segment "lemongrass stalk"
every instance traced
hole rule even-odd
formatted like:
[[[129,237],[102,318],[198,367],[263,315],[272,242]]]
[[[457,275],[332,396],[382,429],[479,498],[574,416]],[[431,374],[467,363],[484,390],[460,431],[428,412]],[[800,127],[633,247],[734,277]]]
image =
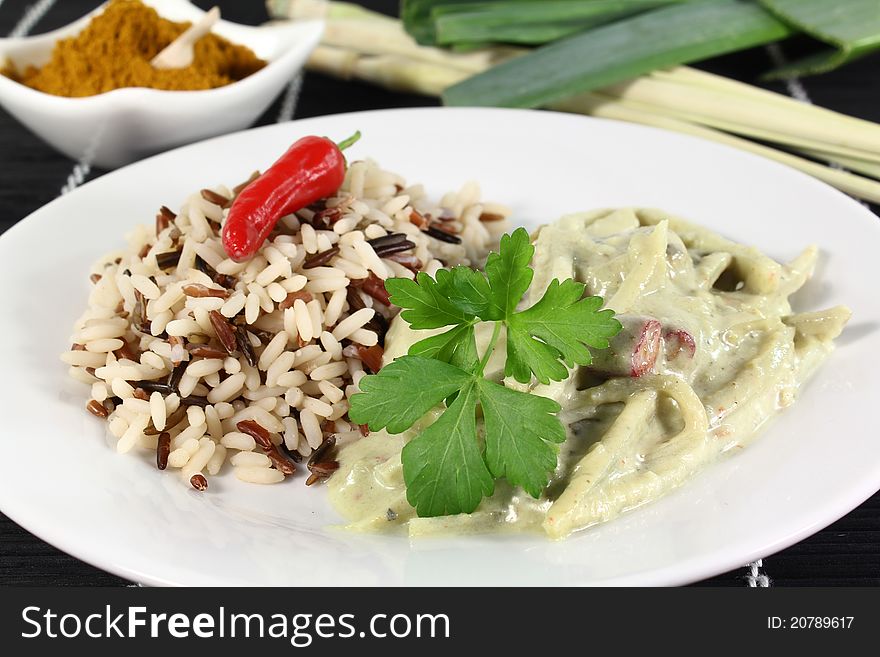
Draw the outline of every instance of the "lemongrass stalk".
[[[765,129],[759,126],[725,120],[707,113],[695,113],[680,107],[672,107],[665,103],[656,104],[646,99],[642,100],[602,89],[594,93],[605,98],[627,102],[636,103],[643,111],[652,112],[680,120],[760,140],[792,147],[799,151],[818,150],[831,154],[835,157],[850,158],[880,164],[880,153],[850,148],[826,141],[816,141],[797,136],[787,135],[777,131]],[[828,139],[834,139],[831,134]],[[688,96],[682,95],[683,100]]]
[[[801,152],[815,159],[827,162],[832,165],[836,165],[855,172],[880,180],[880,164],[855,158],[851,158],[821,151],[815,150],[803,149]]]
[[[353,50],[363,54],[403,56],[408,58],[457,68],[473,74],[485,71],[494,65],[518,53],[515,49],[500,47],[487,48],[465,53],[454,53],[444,49],[421,46],[406,33],[401,22],[361,7],[351,8],[345,3],[327,3],[314,0],[282,0],[272,3],[271,10],[279,15],[300,18],[328,17],[321,43],[325,45]]]
[[[467,77],[469,73],[455,68],[428,62],[410,59],[395,55],[361,55],[352,51],[347,51],[329,46],[319,45],[313,52],[307,63],[308,70],[313,70],[345,79],[358,79],[393,90],[430,96],[439,96],[443,89]]]
[[[679,118],[763,140],[789,145],[799,149],[818,150],[845,158],[880,163],[880,125],[796,101],[780,94],[687,67],[677,67],[672,69],[656,71],[639,79],[636,88],[623,93],[605,88],[600,91],[664,107]],[[289,16],[313,16],[321,12],[330,18],[324,44],[353,49],[366,54],[388,54],[452,66],[477,73],[502,60],[527,51],[515,48],[494,48],[480,51],[472,57],[420,45],[403,32],[401,22],[355,5],[323,0],[280,0]],[[376,30],[375,21],[393,24],[394,39]],[[333,20],[337,15],[346,17],[346,21]],[[352,15],[365,22],[359,25],[359,20],[348,20]],[[700,98],[704,102],[700,112],[697,106]],[[773,112],[769,108],[778,108],[781,112]]]
[[[267,5],[269,14],[273,16],[285,16],[294,20],[303,19],[328,19],[328,20],[353,18],[398,23],[397,19],[368,9],[356,3],[321,0],[268,0]]]
[[[318,45],[311,53],[306,65],[308,70],[347,80],[354,77],[354,71],[358,62],[364,56],[354,51],[322,45]]]
[[[692,135],[754,153],[785,164],[826,182],[849,194],[874,202],[880,202],[880,182],[833,168],[716,130],[691,123],[653,111],[644,111],[636,102],[619,100],[596,94],[584,94],[552,105],[551,109],[643,124]],[[468,75],[461,71],[435,64],[425,67],[423,63],[396,56],[374,56],[357,54],[353,65],[348,54],[336,52],[335,47],[319,46],[307,63],[309,69],[347,78],[351,77],[367,82],[400,90],[436,96],[457,76]]]
[[[649,111],[642,111],[633,105],[591,94],[585,94],[554,105],[553,109],[563,111],[644,124],[695,136],[750,152],[787,165],[810,175],[854,196],[875,203],[880,203],[880,182],[823,165],[794,155],[710,128],[704,127]]]
[[[876,133],[880,127],[874,122],[844,114],[792,98],[782,94],[690,67],[682,66],[667,70],[658,70],[649,74],[649,78],[718,90],[732,100],[744,97],[776,107],[787,112],[797,113],[817,122],[826,122],[831,121],[845,124],[852,129],[869,130]]]
[[[808,117],[802,112],[794,113],[779,111],[776,105],[755,101],[752,97],[740,96],[732,101],[730,95],[715,89],[674,83],[646,76],[626,83],[603,88],[602,93],[616,98],[649,104],[687,119],[754,137],[791,145],[837,152],[847,156],[871,160],[880,157],[880,125],[856,129],[846,123],[830,118],[818,121]]]

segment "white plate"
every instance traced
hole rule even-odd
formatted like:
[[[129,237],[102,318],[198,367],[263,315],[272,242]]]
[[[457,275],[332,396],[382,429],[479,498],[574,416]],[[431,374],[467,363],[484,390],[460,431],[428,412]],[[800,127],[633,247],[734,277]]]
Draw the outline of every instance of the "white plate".
[[[712,143],[644,127],[559,114],[491,109],[421,109],[361,113],[317,118],[243,132],[179,149],[108,174],[35,212],[0,238],[0,280],[7,281],[0,327],[6,365],[1,387],[0,508],[11,518],[50,543],[90,563],[136,581],[159,585],[490,585],[679,584],[710,576],[782,549],[842,516],[880,488],[880,449],[875,422],[880,386],[876,371],[880,352],[880,303],[875,289],[880,277],[880,223],[868,210],[827,186],[783,166]],[[320,488],[306,489],[300,477],[284,485],[265,487],[243,484],[229,476],[214,478],[206,495],[187,488],[172,474],[160,474],[146,457],[118,456],[107,444],[104,425],[84,412],[86,387],[68,380],[57,354],[66,348],[71,324],[87,302],[89,263],[121,243],[122,235],[137,222],[151,222],[160,203],[175,208],[191,191],[217,183],[234,184],[273,161],[291,141],[307,133],[345,137],[358,128],[365,135],[348,156],[370,156],[437,195],[470,179],[480,180],[485,197],[512,205],[516,222],[532,227],[567,212],[603,206],[634,205],[662,207],[787,260],[810,242],[820,245],[823,257],[816,277],[799,296],[798,305],[808,309],[846,302],[855,314],[836,351],[801,396],[750,448],[713,466],[666,498],[560,543],[536,537],[465,537],[413,542],[401,537],[358,535],[331,528],[338,520]]]

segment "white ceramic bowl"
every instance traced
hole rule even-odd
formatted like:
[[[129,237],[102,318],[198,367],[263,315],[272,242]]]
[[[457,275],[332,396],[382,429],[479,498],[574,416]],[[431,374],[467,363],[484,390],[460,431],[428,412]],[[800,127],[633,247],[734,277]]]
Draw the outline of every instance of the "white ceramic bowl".
[[[245,26],[221,20],[214,28],[214,33],[252,49],[256,55],[269,62],[265,68],[242,80],[216,89],[196,91],[168,91],[143,88],[125,88],[94,96],[79,98],[61,97],[39,92],[0,75],[0,104],[32,131],[63,153],[74,159],[83,159],[96,166],[114,168],[173,147],[248,127],[256,120],[303,65],[309,54],[319,41],[324,27],[322,21],[301,21],[256,27]],[[26,65],[39,66],[47,62],[56,41],[79,33],[96,13],[103,11],[103,5],[92,13],[65,27],[39,36],[14,39],[0,39],[0,61],[7,57],[19,70]],[[165,18],[176,21],[195,21],[205,12],[184,0],[143,0]]]

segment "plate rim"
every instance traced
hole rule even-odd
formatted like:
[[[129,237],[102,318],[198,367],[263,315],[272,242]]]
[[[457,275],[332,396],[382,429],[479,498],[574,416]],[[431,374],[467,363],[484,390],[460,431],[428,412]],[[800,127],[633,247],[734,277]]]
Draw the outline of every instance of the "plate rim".
[[[415,107],[367,110],[303,118],[284,123],[254,127],[214,137],[163,152],[109,172],[78,187],[72,194],[104,181],[133,168],[154,166],[156,160],[172,159],[188,149],[196,150],[214,142],[220,142],[236,136],[259,131],[297,131],[298,127],[311,123],[370,115],[417,114],[470,114],[547,115],[549,121],[559,116],[569,120],[618,125],[637,132],[657,133],[699,143],[719,151],[719,157],[737,157],[769,165],[782,175],[794,176],[807,184],[848,204],[852,211],[863,215],[874,231],[880,245],[880,223],[877,216],[861,203],[824,182],[786,165],[736,148],[697,137],[660,128],[616,120],[544,110],[530,110],[499,108],[480,108]],[[854,485],[850,485],[828,499],[820,510],[814,510],[801,528],[771,540],[751,541],[762,545],[738,552],[735,545],[749,542],[747,537],[725,551],[706,552],[662,567],[592,580],[587,585],[604,586],[662,585],[677,586],[698,581],[740,567],[757,558],[765,558],[796,543],[828,526],[856,508],[880,489],[880,462]],[[144,585],[157,586],[187,586],[184,583],[129,567],[107,553],[94,548],[94,543],[56,534],[48,524],[48,519],[26,517],[25,505],[17,505],[15,495],[3,496],[4,487],[0,486],[0,511],[27,531],[60,550],[95,567]],[[9,235],[16,236],[26,223],[66,202],[70,194],[63,194],[19,220],[0,236],[0,249],[10,241]],[[572,586],[584,586],[583,582],[573,582]],[[217,581],[216,586],[231,585]]]

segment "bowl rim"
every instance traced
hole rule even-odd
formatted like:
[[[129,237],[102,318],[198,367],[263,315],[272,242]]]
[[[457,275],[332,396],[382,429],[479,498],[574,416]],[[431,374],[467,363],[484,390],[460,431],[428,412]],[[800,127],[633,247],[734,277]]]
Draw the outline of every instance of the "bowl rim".
[[[71,97],[52,94],[40,91],[0,74],[0,92],[16,93],[25,98],[42,103],[83,107],[87,105],[93,106],[121,101],[140,101],[154,97],[162,97],[164,102],[200,102],[205,98],[222,99],[226,96],[246,91],[263,81],[277,65],[299,56],[302,52],[312,50],[325,30],[325,22],[321,19],[309,19],[279,22],[257,26],[247,25],[221,19],[216,25],[222,28],[228,26],[246,31],[270,31],[276,33],[305,32],[301,41],[291,41],[274,59],[266,60],[266,65],[257,71],[241,79],[220,87],[197,90],[167,90],[148,87],[123,87],[90,96]],[[0,38],[0,62],[7,58],[17,45],[42,41],[56,42],[60,39],[78,34],[97,15],[109,4],[109,0],[69,24],[48,32],[32,36],[12,38]],[[194,12],[194,17],[207,12],[185,0],[142,0],[150,6],[159,5],[173,4]]]

